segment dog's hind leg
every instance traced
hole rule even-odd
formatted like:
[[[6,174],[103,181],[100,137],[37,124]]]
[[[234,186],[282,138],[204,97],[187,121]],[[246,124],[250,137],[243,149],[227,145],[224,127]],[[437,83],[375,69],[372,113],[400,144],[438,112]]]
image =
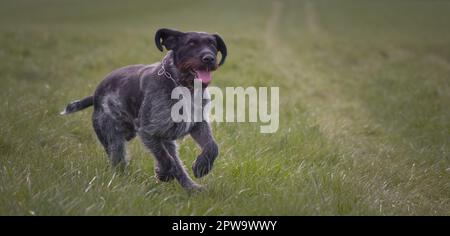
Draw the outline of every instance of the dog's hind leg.
[[[189,176],[181,161],[178,157],[176,151],[176,146],[174,141],[168,141],[153,137],[141,131],[140,135],[141,139],[144,144],[153,154],[157,162],[156,176],[159,180],[162,177],[171,178],[175,177],[180,184],[186,189],[190,189],[194,190],[202,188],[201,186],[194,182]],[[159,174],[164,175],[159,177]]]
[[[113,167],[120,171],[123,171],[127,165],[126,155],[125,138],[121,128],[118,122],[109,116],[101,112],[94,112],[93,117],[93,126],[99,140],[103,146],[111,162]]]

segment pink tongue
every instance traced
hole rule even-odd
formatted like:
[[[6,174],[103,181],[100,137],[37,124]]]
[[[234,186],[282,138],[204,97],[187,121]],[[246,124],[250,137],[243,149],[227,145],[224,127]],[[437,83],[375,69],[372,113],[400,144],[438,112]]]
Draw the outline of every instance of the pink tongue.
[[[208,84],[211,80],[212,79],[211,72],[209,71],[202,71],[196,70],[197,78],[201,80],[202,82],[203,83]]]

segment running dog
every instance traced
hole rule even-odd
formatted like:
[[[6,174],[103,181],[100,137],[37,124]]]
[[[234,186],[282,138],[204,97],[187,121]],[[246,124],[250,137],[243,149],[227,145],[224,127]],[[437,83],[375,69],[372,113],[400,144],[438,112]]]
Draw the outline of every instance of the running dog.
[[[157,48],[163,52],[163,46],[169,51],[161,62],[148,65],[131,65],[116,70],[109,74],[98,86],[93,95],[70,103],[61,114],[70,114],[81,110],[93,105],[94,109],[92,117],[93,127],[111,162],[113,167],[123,169],[127,164],[125,143],[138,135],[146,147],[151,151],[155,158],[155,177],[161,181],[169,181],[175,179],[186,189],[200,189],[201,187],[190,178],[179,157],[175,140],[189,134],[203,150],[192,165],[194,176],[199,178],[207,174],[212,169],[214,161],[219,153],[217,144],[213,137],[210,126],[207,121],[195,122],[174,122],[171,118],[171,107],[178,101],[171,98],[171,93],[174,88],[181,86],[189,88],[193,96],[194,91],[193,86],[195,78],[202,82],[202,90],[206,89],[212,78],[211,73],[224,63],[227,55],[227,48],[222,38],[217,34],[210,34],[202,32],[181,32],[176,30],[163,28],[158,30],[155,35],[155,43]],[[218,64],[217,53],[221,52],[221,58]],[[202,103],[207,104],[210,100],[204,99]]]

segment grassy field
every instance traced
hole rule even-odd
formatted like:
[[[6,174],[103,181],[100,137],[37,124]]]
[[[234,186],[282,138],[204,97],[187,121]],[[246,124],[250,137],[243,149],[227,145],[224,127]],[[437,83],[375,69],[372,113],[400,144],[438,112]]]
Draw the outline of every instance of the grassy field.
[[[0,2],[0,191],[0,215],[327,215],[450,215],[450,1],[401,0],[389,1],[350,0],[332,1],[179,1],[168,0],[152,3],[141,1],[10,0]],[[153,63],[164,57],[153,44],[153,33],[160,27],[167,27],[220,33],[228,44],[229,60],[214,76],[214,86],[280,86],[280,128],[275,134],[259,134],[259,123],[214,123],[213,129],[220,148],[220,155],[212,173],[199,181],[207,189],[198,193],[189,194],[176,183],[157,183],[153,176],[153,159],[137,138],[128,145],[131,162],[129,170],[123,175],[115,175],[91,127],[91,109],[63,118],[57,114],[69,101],[89,95],[106,74],[116,68],[131,64]],[[180,140],[180,154],[186,166],[190,167],[199,150],[190,138]]]

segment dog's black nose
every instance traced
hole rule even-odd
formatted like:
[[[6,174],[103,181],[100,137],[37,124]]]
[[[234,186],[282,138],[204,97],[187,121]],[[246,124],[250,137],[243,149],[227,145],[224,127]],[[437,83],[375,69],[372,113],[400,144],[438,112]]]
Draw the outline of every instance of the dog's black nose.
[[[215,63],[215,57],[212,55],[208,54],[202,57],[202,62],[209,64],[211,64]]]

